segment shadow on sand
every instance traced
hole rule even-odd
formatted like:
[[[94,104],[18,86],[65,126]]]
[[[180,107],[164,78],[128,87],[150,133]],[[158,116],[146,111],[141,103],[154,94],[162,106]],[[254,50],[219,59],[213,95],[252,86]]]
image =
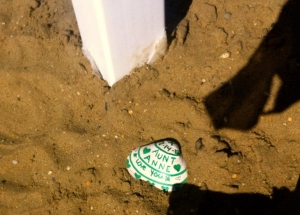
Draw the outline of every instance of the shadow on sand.
[[[179,23],[186,15],[192,2],[192,0],[165,0],[165,23],[167,38],[168,44],[171,44],[171,42],[175,37],[176,36],[172,35]]]
[[[297,185],[294,191],[289,191],[286,187],[279,188],[273,188],[273,192],[271,196],[266,196],[261,194],[249,193],[229,194],[218,192],[216,192],[189,184],[185,185],[179,190],[170,194],[169,203],[168,215],[245,215],[300,215],[300,179],[298,179]]]
[[[210,94],[205,99],[205,105],[216,129],[227,128],[231,128],[239,130],[247,130],[255,126],[258,121],[260,115],[264,114],[279,113],[284,111],[300,99],[300,0],[289,0],[284,7],[277,22],[263,40],[259,47],[249,61],[248,64],[222,86]],[[298,179],[297,185],[294,191],[290,191],[285,187],[279,188],[273,188],[273,192],[271,196],[253,193],[243,193],[229,194],[211,191],[205,188],[189,184],[185,184],[181,189],[170,194],[168,214],[179,215],[251,215],[300,215],[300,179]],[[263,109],[269,97],[274,76],[278,76],[282,83],[276,97],[274,107],[268,112],[263,112]],[[166,23],[169,23],[168,36],[169,42],[172,33],[176,26],[183,17],[179,17],[171,24],[172,14],[167,12]],[[172,0],[165,0],[166,4],[172,4]],[[185,5],[189,8],[191,1]]]
[[[205,105],[216,129],[227,128],[231,128],[241,130],[247,130],[255,126],[261,114],[279,113],[284,111],[300,99],[300,12],[300,1],[296,0],[291,0],[286,3],[277,22],[263,40],[261,44],[249,61],[247,65],[242,69],[233,78],[229,80],[222,86],[210,94],[205,99]],[[275,104],[272,110],[266,113],[262,111],[269,97],[272,81],[276,74],[280,79],[282,84],[276,96]]]

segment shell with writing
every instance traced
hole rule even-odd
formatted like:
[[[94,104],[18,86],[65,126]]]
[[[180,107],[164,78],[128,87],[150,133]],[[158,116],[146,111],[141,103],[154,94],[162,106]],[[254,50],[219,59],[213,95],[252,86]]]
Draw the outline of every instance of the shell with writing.
[[[181,153],[180,145],[178,141],[174,139],[163,139],[165,140],[160,140],[147,145],[142,146],[132,151],[128,157],[126,161],[126,165],[129,172],[134,178],[143,180],[147,181],[154,186],[162,190],[169,192],[179,189],[186,182],[187,178],[187,172],[186,165]]]

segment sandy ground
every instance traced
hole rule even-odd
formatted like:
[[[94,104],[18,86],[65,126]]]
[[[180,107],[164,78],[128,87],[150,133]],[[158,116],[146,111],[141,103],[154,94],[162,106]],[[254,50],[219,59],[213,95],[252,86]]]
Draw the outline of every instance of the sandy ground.
[[[92,68],[81,52],[81,40],[71,2],[67,0],[32,0],[22,1],[0,0],[1,5],[0,12],[0,90],[0,214],[40,215],[45,214],[149,214],[282,214],[299,214],[300,188],[299,176],[300,168],[300,144],[299,131],[300,111],[300,69],[299,16],[300,6],[297,0],[251,0],[231,1],[221,0],[167,1],[169,49],[164,59],[151,66],[138,68],[111,87],[92,73]],[[181,190],[171,193],[165,193],[131,177],[127,172],[125,162],[130,151],[139,146],[168,137],[175,138],[180,142],[188,170],[188,182]],[[201,137],[205,147],[195,149],[195,143]]]

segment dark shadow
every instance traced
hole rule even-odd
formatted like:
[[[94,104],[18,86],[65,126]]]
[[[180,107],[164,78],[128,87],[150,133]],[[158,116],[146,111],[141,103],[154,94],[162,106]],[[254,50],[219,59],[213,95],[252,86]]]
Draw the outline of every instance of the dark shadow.
[[[189,184],[184,185],[182,189],[171,193],[169,200],[169,206],[167,215],[244,215],[300,215],[300,179],[298,179],[297,185],[294,191],[290,191],[285,187],[278,189],[273,187],[273,192],[271,196],[266,196],[261,194],[251,193],[229,194],[218,192],[216,192],[205,189]]]
[[[205,106],[212,119],[215,129],[230,128],[244,130],[251,129],[258,121],[260,114],[278,113],[284,111],[300,99],[300,1],[296,0],[291,0],[286,3],[283,9],[278,20],[249,61],[247,65],[235,76],[205,98]],[[281,78],[282,84],[276,97],[276,102],[272,110],[267,113],[263,113],[263,109],[269,97],[272,80],[275,75]]]
[[[179,23],[186,15],[192,2],[192,0],[166,0],[164,1],[165,5],[165,23],[167,38],[168,44],[171,44],[171,42],[174,38],[174,36],[172,34],[173,32],[176,28]]]

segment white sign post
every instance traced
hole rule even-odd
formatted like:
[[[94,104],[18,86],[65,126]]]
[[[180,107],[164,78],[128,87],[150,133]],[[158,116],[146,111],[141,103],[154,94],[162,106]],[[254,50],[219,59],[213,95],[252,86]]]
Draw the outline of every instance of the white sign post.
[[[79,28],[83,43],[83,52],[90,61],[95,69],[99,70],[103,78],[107,81],[109,85],[112,85],[130,72],[134,68],[142,65],[146,63],[151,63],[165,54],[166,46],[166,38],[164,18],[164,0],[72,0]]]

